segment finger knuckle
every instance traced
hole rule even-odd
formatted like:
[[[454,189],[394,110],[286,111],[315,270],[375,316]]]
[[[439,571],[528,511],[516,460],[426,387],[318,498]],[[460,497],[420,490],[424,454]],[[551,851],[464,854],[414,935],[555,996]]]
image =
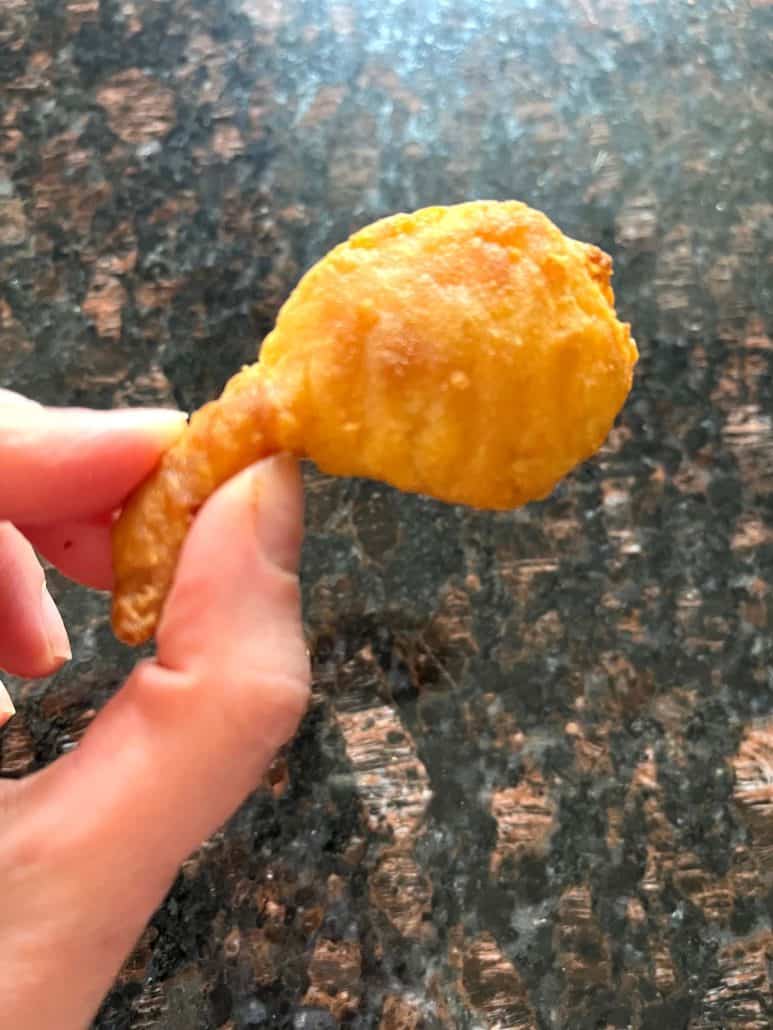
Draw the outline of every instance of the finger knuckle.
[[[251,672],[246,671],[233,675],[227,690],[223,693],[220,711],[226,730],[237,746],[260,746],[263,751],[275,752],[293,736],[309,702],[310,694],[310,678],[303,673]]]

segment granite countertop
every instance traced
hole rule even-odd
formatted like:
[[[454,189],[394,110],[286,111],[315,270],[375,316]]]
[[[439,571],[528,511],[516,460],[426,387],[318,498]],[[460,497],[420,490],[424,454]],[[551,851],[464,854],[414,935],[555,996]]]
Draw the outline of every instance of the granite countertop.
[[[339,0],[3,0],[0,16],[0,381],[48,403],[199,405],[255,350],[301,271],[356,227],[391,211],[486,196],[521,198],[545,210],[566,232],[597,243],[614,255],[619,311],[632,322],[642,355],[634,392],[604,451],[542,503],[512,514],[483,515],[308,471],[308,532],[303,573],[307,626],[314,653],[315,702],[298,738],[267,783],[185,867],[98,1016],[99,1030],[246,1028],[596,1028],[762,1030],[772,1024],[773,892],[773,494],[772,265],[771,0],[556,0],[515,4],[504,0]],[[13,686],[19,713],[0,738],[0,771],[21,776],[71,747],[137,658],[111,638],[105,598],[54,580],[75,644],[74,660],[54,680]]]

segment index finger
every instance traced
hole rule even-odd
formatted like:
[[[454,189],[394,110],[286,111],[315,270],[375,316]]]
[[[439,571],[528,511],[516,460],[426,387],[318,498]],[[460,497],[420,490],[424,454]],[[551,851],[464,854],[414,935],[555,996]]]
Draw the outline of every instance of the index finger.
[[[23,405],[31,405],[39,407],[37,402],[18,393],[4,388],[0,388],[0,406]]]
[[[175,440],[185,424],[185,414],[164,409],[128,409],[105,411],[82,409],[46,408],[31,404],[0,404],[0,518],[28,526],[49,525],[65,521],[84,521],[119,507],[131,491],[149,474],[164,452]]]

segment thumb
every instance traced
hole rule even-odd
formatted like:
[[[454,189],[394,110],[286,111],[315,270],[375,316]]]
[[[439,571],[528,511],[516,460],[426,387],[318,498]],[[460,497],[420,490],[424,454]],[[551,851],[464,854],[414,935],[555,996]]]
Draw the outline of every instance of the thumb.
[[[157,659],[140,664],[125,685],[96,718],[78,749],[23,784],[21,803],[34,840],[55,841],[56,869],[39,889],[41,914],[58,913],[54,936],[62,933],[62,913],[72,913],[72,925],[66,928],[68,954],[76,953],[80,991],[90,989],[82,974],[89,969],[91,994],[81,1002],[96,1005],[137,936],[168,888],[182,860],[238,807],[267,769],[279,747],[294,733],[309,698],[309,665],[301,627],[297,569],[301,539],[302,495],[298,464],[286,456],[261,463],[230,481],[208,501],[191,528],[159,629]],[[59,950],[41,933],[48,956]]]

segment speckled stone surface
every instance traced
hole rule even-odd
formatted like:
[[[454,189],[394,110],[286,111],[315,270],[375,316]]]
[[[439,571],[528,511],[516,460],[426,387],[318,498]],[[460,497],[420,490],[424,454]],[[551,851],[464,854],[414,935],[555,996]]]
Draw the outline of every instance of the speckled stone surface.
[[[602,455],[566,481],[548,502],[505,516],[460,511],[374,485],[309,475],[304,607],[315,663],[315,704],[286,760],[229,825],[189,861],[97,1018],[98,1030],[503,1028],[761,1030],[772,1024],[773,894],[773,399],[771,317],[773,219],[770,0],[632,0],[308,2],[281,0],[1,0],[0,5],[0,365],[2,382],[50,403],[198,405],[254,350],[303,269],[357,226],[394,210],[485,196],[521,198],[546,210],[567,232],[600,244],[614,256],[619,310],[633,323],[642,356],[634,394]],[[0,738],[1,772],[19,776],[70,748],[137,657],[111,639],[106,600],[56,580],[57,594],[74,633],[74,661],[51,682],[13,686],[20,712]]]

